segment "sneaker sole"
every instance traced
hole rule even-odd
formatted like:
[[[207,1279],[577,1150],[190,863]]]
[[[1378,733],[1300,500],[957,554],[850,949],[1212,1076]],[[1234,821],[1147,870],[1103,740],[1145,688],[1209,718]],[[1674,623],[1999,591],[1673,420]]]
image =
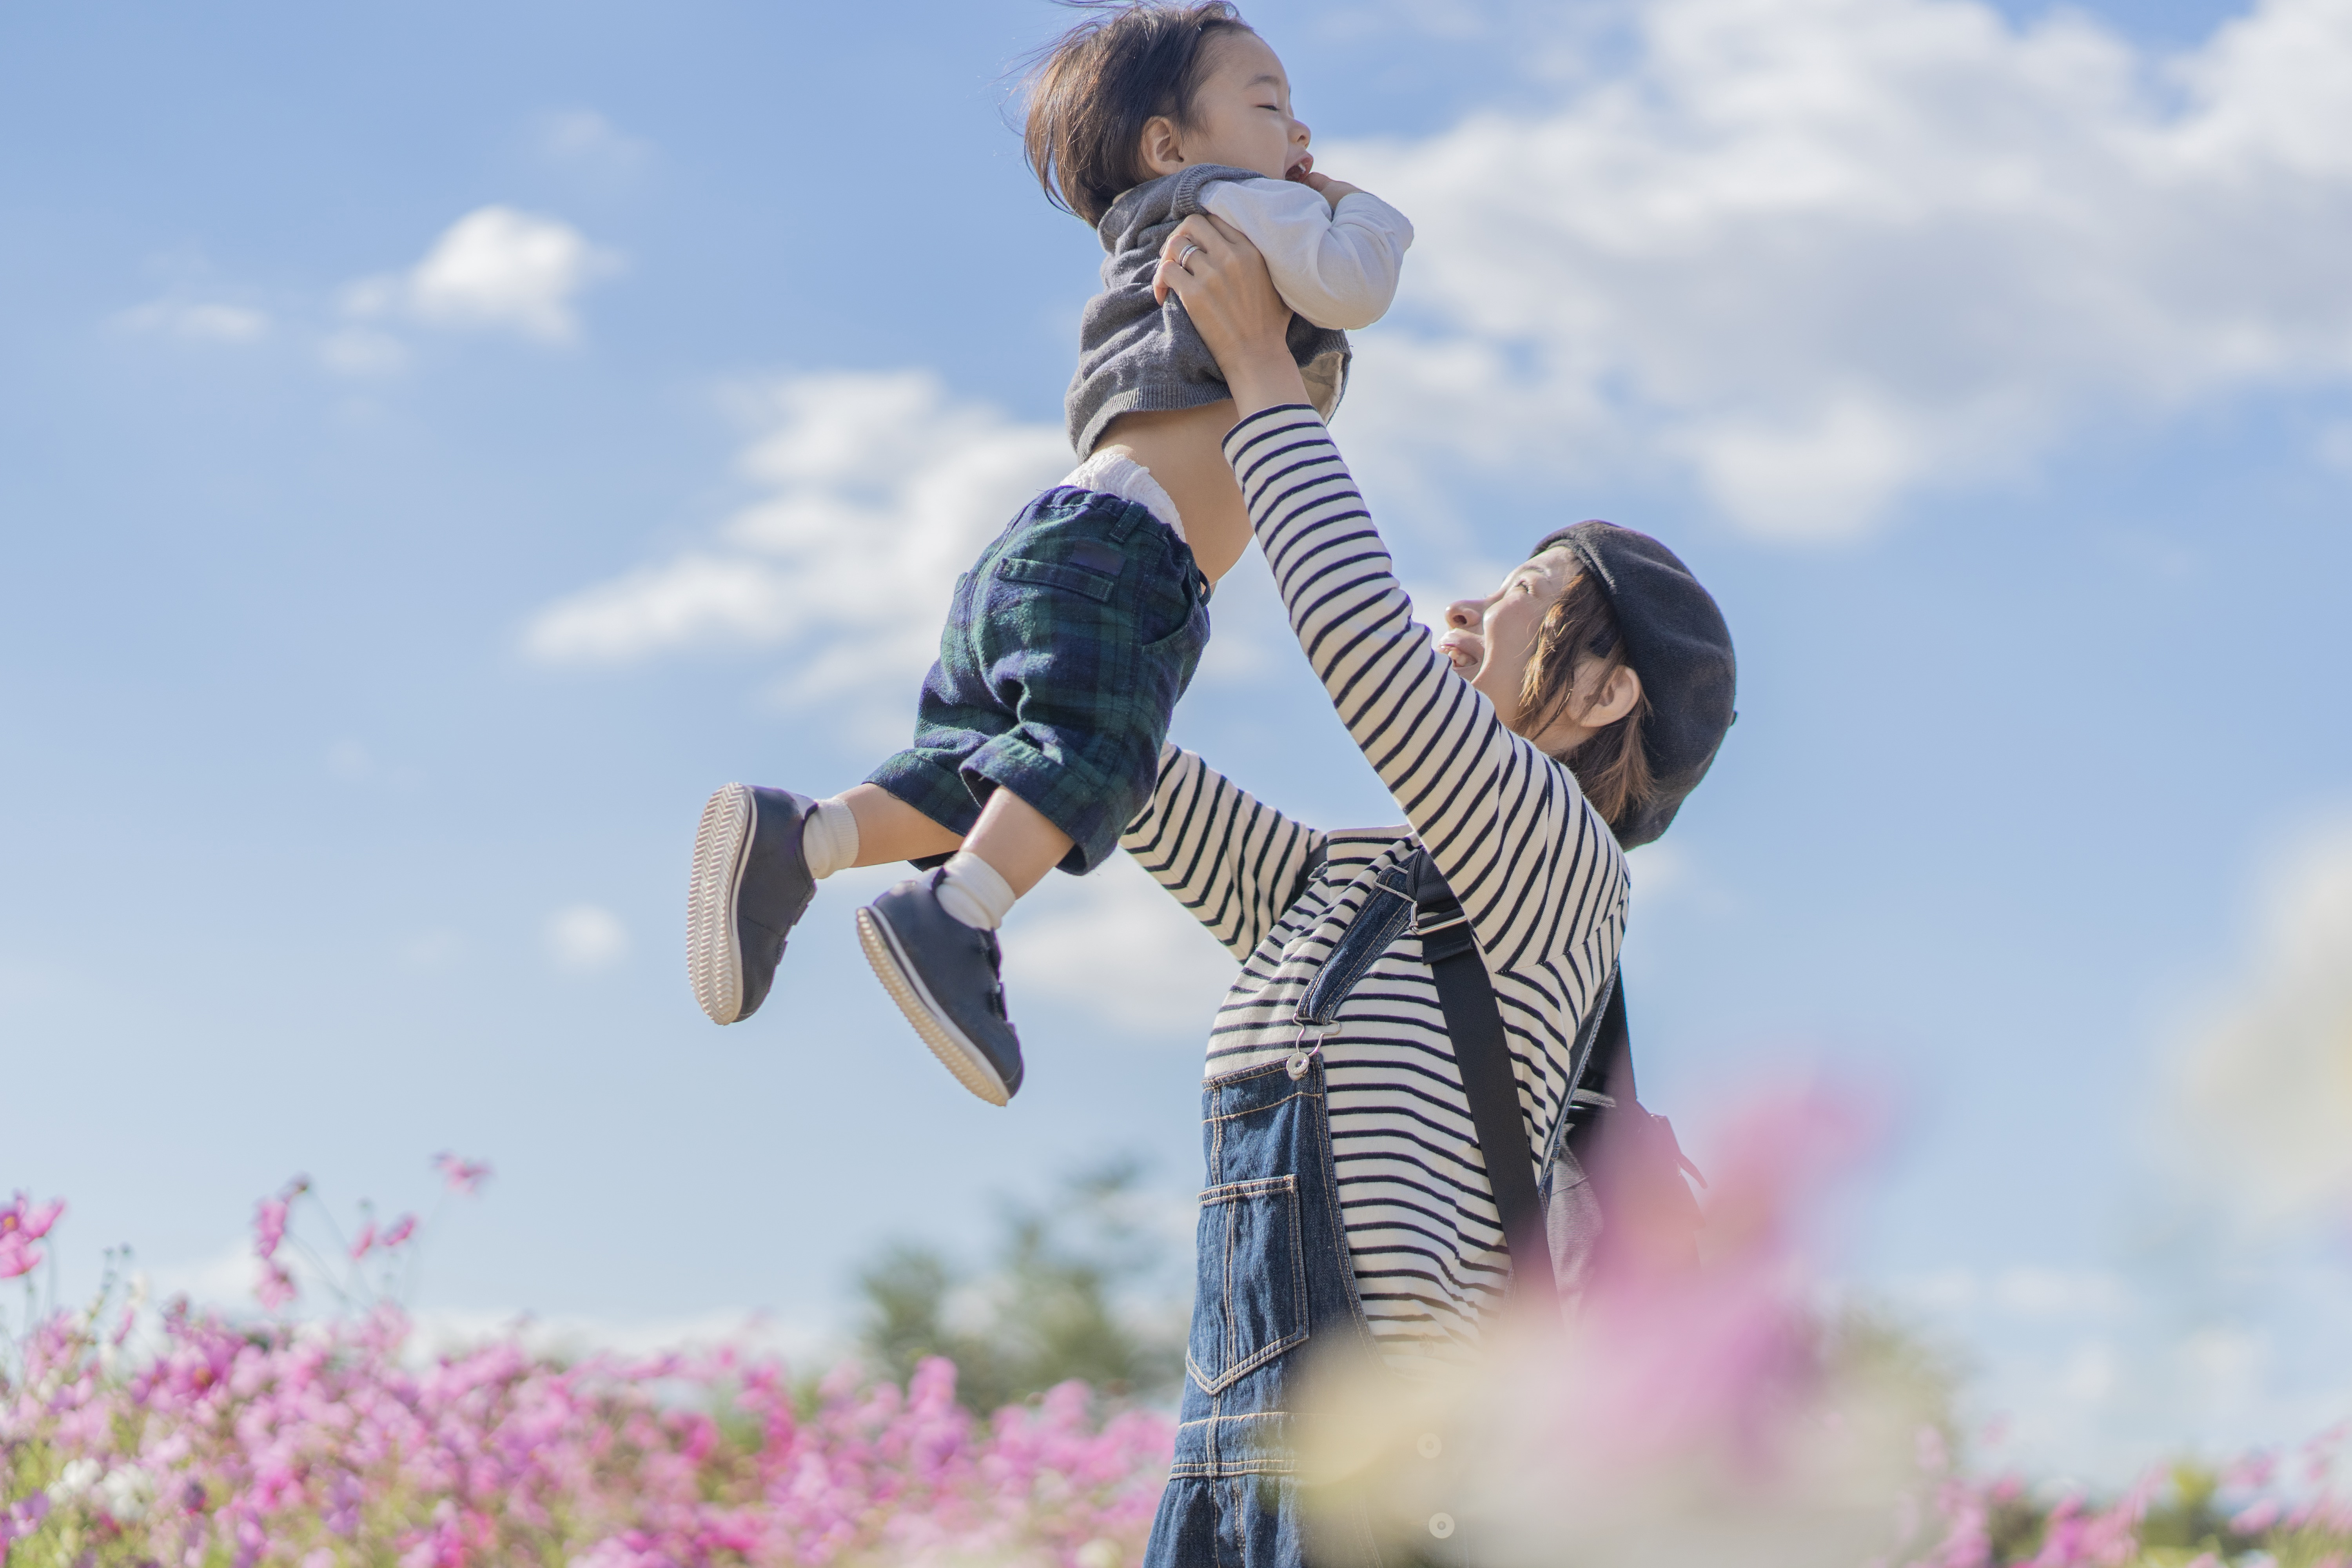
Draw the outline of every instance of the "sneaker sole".
[[[882,986],[930,1051],[970,1092],[993,1105],[1005,1107],[1010,1098],[1002,1079],[982,1052],[942,1016],[885,921],[865,908],[856,913],[861,946]]]
[[[742,963],[736,917],[736,898],[751,846],[757,809],[750,788],[732,783],[715,792],[707,804],[698,828],[689,882],[687,942],[688,978],[698,1004],[713,1023],[729,1026],[741,1017]]]

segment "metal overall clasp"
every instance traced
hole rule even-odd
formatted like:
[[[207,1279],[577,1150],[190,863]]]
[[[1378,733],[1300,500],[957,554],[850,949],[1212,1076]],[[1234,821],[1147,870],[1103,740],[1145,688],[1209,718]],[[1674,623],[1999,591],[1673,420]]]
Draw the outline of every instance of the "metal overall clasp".
[[[1339,1027],[1338,1020],[1318,1023],[1309,1022],[1302,1023],[1294,1050],[1285,1062],[1286,1071],[1293,1081],[1303,1079],[1315,1058],[1321,1053],[1324,1038]],[[1310,1044],[1308,1038],[1311,1034],[1314,1037]]]
[[[1294,1082],[1304,1077],[1327,1037],[1339,1027],[1338,1014],[1349,991],[1410,921],[1415,909],[1409,896],[1409,882],[1403,871],[1391,867],[1384,871],[1298,1002],[1293,1016],[1300,1030],[1285,1067]]]

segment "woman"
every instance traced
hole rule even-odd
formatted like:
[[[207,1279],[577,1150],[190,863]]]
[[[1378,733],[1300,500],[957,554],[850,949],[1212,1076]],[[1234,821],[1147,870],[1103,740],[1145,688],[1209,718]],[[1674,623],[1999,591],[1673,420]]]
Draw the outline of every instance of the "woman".
[[[1451,605],[1435,647],[1419,626],[1345,466],[1311,407],[1283,337],[1287,317],[1255,250],[1213,218],[1191,217],[1169,237],[1162,268],[1233,388],[1238,418],[1224,445],[1303,650],[1408,826],[1320,833],[1271,812],[1187,752],[1166,751],[1153,801],[1122,841],[1244,963],[1209,1042],[1199,1276],[1177,1454],[1146,1561],[1159,1568],[1302,1562],[1291,1461],[1297,1380],[1309,1352],[1373,1358],[1406,1375],[1470,1354],[1509,1280],[1510,1255],[1430,957],[1443,937],[1427,912],[1456,899],[1501,1016],[1522,1151],[1558,1216],[1584,1179],[1559,1141],[1575,1103],[1601,1104],[1576,1048],[1609,997],[1628,906],[1623,848],[1655,838],[1706,770],[1732,717],[1733,651],[1716,605],[1668,550],[1644,535],[1591,521],[1550,534],[1492,595]],[[1594,1227],[1554,1223],[1553,1264],[1573,1286]],[[1371,949],[1347,933],[1381,910]],[[1406,898],[1422,910],[1417,930],[1402,925]]]

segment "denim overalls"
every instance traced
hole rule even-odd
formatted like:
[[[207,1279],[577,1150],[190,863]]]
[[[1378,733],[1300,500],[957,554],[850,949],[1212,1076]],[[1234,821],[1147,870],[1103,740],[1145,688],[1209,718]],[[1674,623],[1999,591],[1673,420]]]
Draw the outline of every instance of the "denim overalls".
[[[1340,939],[1299,1004],[1300,1046],[1289,1058],[1206,1079],[1202,1120],[1206,1174],[1196,1243],[1198,1273],[1174,1459],[1145,1557],[1145,1568],[1298,1568],[1306,1560],[1293,1458],[1299,1422],[1299,1383],[1311,1364],[1321,1376],[1354,1359],[1375,1373],[1385,1372],[1361,1308],[1339,1204],[1323,1063],[1315,1037],[1333,1026],[1345,994],[1413,917],[1407,874],[1391,867]],[[1353,1564],[1382,1562],[1366,1520],[1324,1521],[1317,1554]]]
[[[1146,1568],[1296,1568],[1306,1560],[1292,1471],[1297,1385],[1307,1365],[1357,1354],[1377,1365],[1377,1353],[1360,1307],[1339,1206],[1320,1055],[1294,1078],[1296,1057],[1207,1080],[1203,1089],[1203,1127],[1208,1184],[1201,1198],[1197,1283],[1174,1459],[1145,1559]],[[1376,1562],[1369,1531],[1362,1531],[1360,1556]]]
[[[1345,995],[1401,934],[1438,932],[1464,918],[1424,852],[1386,870],[1298,1003],[1299,1046],[1288,1058],[1204,1080],[1202,1121],[1206,1171],[1196,1247],[1198,1273],[1174,1459],[1145,1556],[1144,1568],[1300,1568],[1307,1559],[1293,1459],[1299,1426],[1317,1417],[1299,1406],[1301,1377],[1357,1371],[1389,1376],[1361,1309],[1339,1203],[1319,1035],[1333,1027]],[[1612,1104],[1607,1096],[1577,1090],[1545,1142],[1540,1191],[1556,1271],[1572,1284],[1591,1251],[1600,1218],[1580,1164],[1563,1146],[1578,1110]],[[1358,1568],[1464,1563],[1464,1547],[1448,1515],[1433,1516],[1430,1537],[1407,1554],[1380,1546],[1368,1517],[1325,1510],[1313,1542],[1316,1561]],[[1596,1006],[1574,1043],[1572,1081],[1582,1080],[1601,1012]]]

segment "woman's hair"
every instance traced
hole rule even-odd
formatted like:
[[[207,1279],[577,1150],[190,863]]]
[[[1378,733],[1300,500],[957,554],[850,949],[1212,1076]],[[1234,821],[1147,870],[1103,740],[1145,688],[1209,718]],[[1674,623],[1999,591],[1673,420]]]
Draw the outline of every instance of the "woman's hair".
[[[1229,0],[1066,0],[1093,15],[1041,50],[1026,77],[1027,110],[1024,141],[1026,160],[1053,204],[1094,225],[1117,197],[1149,176],[1139,158],[1144,127],[1152,118],[1165,115],[1185,128],[1205,68],[1208,39],[1223,31],[1252,32]]]
[[[1584,571],[1572,580],[1544,617],[1523,679],[1520,696],[1523,732],[1536,735],[1570,710],[1575,700],[1577,678],[1582,668],[1599,660],[1598,680],[1603,681],[1627,661],[1618,619],[1592,573]],[[1644,742],[1644,727],[1652,708],[1646,688],[1630,713],[1595,732],[1559,760],[1574,773],[1588,800],[1613,827],[1629,820],[1649,798],[1655,788]]]

